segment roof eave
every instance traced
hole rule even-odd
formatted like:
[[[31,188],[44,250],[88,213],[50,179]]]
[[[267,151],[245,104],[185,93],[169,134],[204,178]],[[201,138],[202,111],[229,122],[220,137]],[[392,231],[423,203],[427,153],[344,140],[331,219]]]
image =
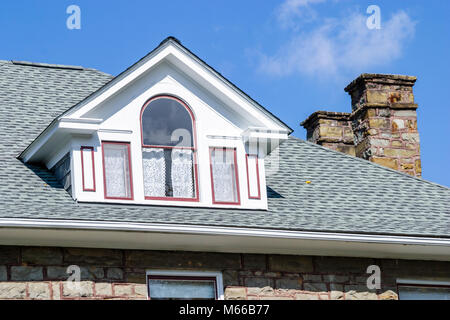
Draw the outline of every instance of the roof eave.
[[[89,118],[77,119],[60,117],[53,120],[51,124],[23,151],[19,154],[18,159],[22,160],[24,163],[33,162],[34,155],[54,137],[58,134],[62,132],[70,134],[73,133],[77,133],[92,134],[98,130],[98,126],[104,119],[91,119]]]
[[[72,220],[26,219],[0,219],[0,244],[7,244],[11,243],[22,245],[30,244],[46,246],[51,245],[125,249],[172,250],[274,254],[318,255],[427,260],[450,261],[450,238],[435,238],[383,235],[370,235],[343,233],[314,232],[248,228],[224,227],[170,224],[149,224],[125,222],[88,221]]]

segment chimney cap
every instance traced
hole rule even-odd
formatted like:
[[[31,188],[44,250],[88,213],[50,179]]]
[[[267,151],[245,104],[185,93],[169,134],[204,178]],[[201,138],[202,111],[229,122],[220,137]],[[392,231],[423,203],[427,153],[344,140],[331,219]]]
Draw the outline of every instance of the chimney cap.
[[[394,85],[413,86],[417,79],[417,77],[413,76],[402,75],[388,74],[381,74],[363,73],[351,82],[344,90],[347,92],[353,91],[355,88],[368,82],[379,83]]]
[[[309,116],[302,122],[299,124],[305,128],[309,127],[310,125],[319,119],[341,120],[349,120],[351,113],[341,112],[340,112],[318,111],[316,111]]]

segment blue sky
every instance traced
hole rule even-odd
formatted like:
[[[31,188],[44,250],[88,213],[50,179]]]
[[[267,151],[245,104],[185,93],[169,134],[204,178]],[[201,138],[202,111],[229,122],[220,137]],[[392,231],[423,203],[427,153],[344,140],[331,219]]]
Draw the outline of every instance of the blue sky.
[[[414,88],[418,110],[418,121],[421,143],[423,178],[450,187],[450,94],[450,83],[447,78],[450,72],[450,2],[438,0],[431,1],[413,0],[405,1],[318,0],[174,1],[93,1],[77,0],[67,1],[9,0],[3,2],[0,14],[0,59],[79,65],[95,68],[116,75],[145,55],[169,35],[177,37],[186,46],[295,130],[293,135],[305,139],[305,130],[298,124],[316,110],[350,112],[350,98],[342,89],[360,73],[389,73],[414,75],[419,78]],[[66,27],[67,7],[74,4],[81,8],[81,30],[70,30]],[[369,30],[365,25],[368,5],[378,5],[381,11],[381,29]]]

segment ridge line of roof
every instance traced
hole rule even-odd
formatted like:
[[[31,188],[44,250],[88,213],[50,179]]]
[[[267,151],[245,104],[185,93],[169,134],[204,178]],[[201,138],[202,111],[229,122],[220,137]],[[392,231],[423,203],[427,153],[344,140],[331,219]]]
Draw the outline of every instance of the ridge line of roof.
[[[445,186],[431,181],[420,178],[401,172],[400,171],[388,168],[367,160],[354,156],[337,151],[314,143],[294,136],[289,136],[289,139],[292,139],[297,140],[303,143],[334,153],[344,157],[347,157],[368,165],[372,165],[393,173],[394,173],[413,179],[417,181],[423,182],[446,189],[448,191],[450,191],[450,187]]]
[[[76,70],[85,70],[87,69],[82,66],[69,65],[55,64],[45,63],[35,62],[25,61],[11,60],[12,65],[18,65],[34,67],[48,68],[55,69]]]
[[[24,61],[12,60],[8,60],[0,59],[0,65],[13,64],[11,65],[22,66],[39,67],[51,69],[73,70],[82,71],[90,71],[113,77],[112,75],[101,70],[89,67],[77,66],[73,65],[57,64],[53,64],[40,62]]]

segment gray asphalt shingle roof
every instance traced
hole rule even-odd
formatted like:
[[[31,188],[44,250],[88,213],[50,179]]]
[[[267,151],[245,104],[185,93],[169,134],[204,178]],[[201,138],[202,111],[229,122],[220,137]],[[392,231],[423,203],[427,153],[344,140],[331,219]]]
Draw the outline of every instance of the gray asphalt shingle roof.
[[[385,168],[366,161],[333,151],[296,138],[291,138],[279,147],[279,170],[267,177],[269,210],[247,210],[126,205],[76,203],[47,169],[24,164],[16,158],[48,125],[56,117],[110,80],[113,76],[91,69],[24,65],[0,60],[0,195],[0,218],[64,219],[187,224],[337,232],[412,235],[439,237],[450,237],[450,189]],[[268,160],[267,166],[272,168],[277,158],[275,153]]]

